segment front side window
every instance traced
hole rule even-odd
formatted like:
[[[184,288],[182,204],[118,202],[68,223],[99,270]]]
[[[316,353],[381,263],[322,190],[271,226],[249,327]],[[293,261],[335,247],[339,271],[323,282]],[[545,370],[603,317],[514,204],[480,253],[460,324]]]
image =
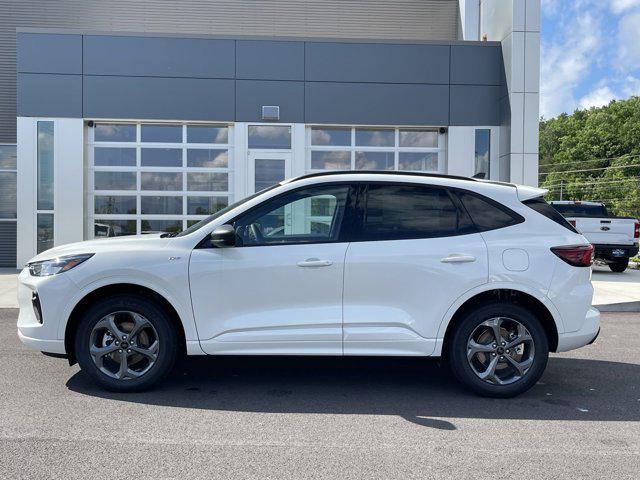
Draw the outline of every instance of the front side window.
[[[294,191],[269,201],[243,216],[235,222],[237,237],[237,246],[257,246],[302,243],[321,243],[338,241],[344,215],[346,202],[350,186],[344,185],[329,185],[312,187]]]
[[[397,240],[442,237],[471,233],[473,229],[467,214],[456,205],[446,189],[417,185],[400,185],[369,184],[365,198],[360,240],[368,241],[385,240]]]

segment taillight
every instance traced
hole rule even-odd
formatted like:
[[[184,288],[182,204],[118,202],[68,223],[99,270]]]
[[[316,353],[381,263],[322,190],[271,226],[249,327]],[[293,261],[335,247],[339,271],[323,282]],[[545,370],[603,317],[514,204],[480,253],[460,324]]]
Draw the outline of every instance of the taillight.
[[[634,238],[638,239],[640,236],[640,224],[639,222],[635,222],[634,231]]]
[[[592,265],[594,256],[594,246],[590,244],[586,245],[552,247],[551,250],[554,254],[570,265],[578,267],[587,267]]]

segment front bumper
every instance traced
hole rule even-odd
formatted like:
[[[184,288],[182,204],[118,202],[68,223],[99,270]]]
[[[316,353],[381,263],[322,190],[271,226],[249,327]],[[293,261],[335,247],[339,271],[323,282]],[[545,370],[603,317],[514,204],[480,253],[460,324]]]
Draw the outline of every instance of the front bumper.
[[[572,332],[566,332],[559,335],[557,352],[563,352],[579,348],[593,342],[598,335],[600,330],[600,313],[597,309],[590,307],[587,312],[584,322],[579,330]]]
[[[639,249],[637,243],[635,244],[627,245],[594,244],[594,248],[595,250],[594,255],[596,259],[608,261],[613,261],[625,258],[629,258],[638,254]]]
[[[69,293],[78,289],[71,279],[64,274],[46,277],[34,277],[29,274],[28,269],[24,269],[19,276],[18,295],[19,313],[17,325],[19,338],[26,346],[43,352],[58,354],[65,354],[64,340],[59,331],[60,320],[64,315],[64,310]],[[40,314],[34,303],[34,292],[40,307]]]

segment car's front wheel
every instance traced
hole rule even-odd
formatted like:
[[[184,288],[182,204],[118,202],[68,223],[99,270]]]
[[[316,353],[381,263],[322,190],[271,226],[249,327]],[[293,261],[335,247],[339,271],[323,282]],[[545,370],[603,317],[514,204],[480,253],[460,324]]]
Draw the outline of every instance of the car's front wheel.
[[[97,302],[86,311],[80,323],[75,340],[75,351],[80,368],[97,383],[108,390],[123,392],[141,391],[149,388],[169,372],[174,364],[177,352],[177,337],[171,321],[166,312],[154,302],[144,297],[132,295],[116,295]]]
[[[485,305],[465,314],[458,324],[449,345],[451,367],[458,380],[477,393],[484,396],[508,398],[521,394],[533,386],[541,376],[547,364],[549,349],[546,334],[540,322],[529,310],[517,305],[503,303],[485,304]]]

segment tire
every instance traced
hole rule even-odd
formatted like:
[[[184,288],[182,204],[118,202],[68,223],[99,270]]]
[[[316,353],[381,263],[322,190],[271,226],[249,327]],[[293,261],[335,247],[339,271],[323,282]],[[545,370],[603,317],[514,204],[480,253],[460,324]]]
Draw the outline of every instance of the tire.
[[[120,294],[97,301],[85,312],[78,328],[75,339],[75,354],[81,369],[96,383],[107,390],[119,392],[137,392],[149,389],[171,371],[175,362],[178,350],[178,336],[172,323],[166,312],[150,299],[135,295]],[[132,333],[134,338],[128,338],[131,344],[123,341],[120,334]],[[122,358],[125,353],[116,344],[127,347],[126,359],[123,366]],[[116,322],[116,328],[110,328],[110,318]],[[126,328],[140,325],[137,332]]]
[[[517,305],[497,302],[484,304],[470,312],[466,313],[457,325],[453,333],[448,352],[451,368],[456,378],[465,386],[481,396],[503,398],[514,397],[530,389],[539,379],[545,370],[548,359],[549,349],[547,336],[539,320],[529,310]],[[484,326],[484,322],[492,324],[499,317],[500,335],[507,347],[510,341],[515,342],[517,338],[527,338],[531,339],[513,347],[510,352],[503,347],[501,353],[493,348],[495,342],[495,328]],[[529,335],[524,334],[509,338],[509,332],[514,333],[518,323],[524,327]],[[481,379],[480,375],[489,372],[493,360],[495,360],[494,378]],[[514,360],[518,359],[517,364],[521,367],[530,363],[529,367],[520,374],[518,369],[506,358],[508,356]],[[472,350],[469,343],[477,334],[481,334],[474,346],[479,348]],[[467,355],[475,350],[479,351],[473,355],[472,360],[468,360]],[[515,353],[521,349],[523,354]],[[486,364],[488,370],[482,370]],[[485,335],[488,340],[481,340]],[[501,383],[504,379],[510,382]],[[514,379],[508,378],[509,373]],[[485,346],[484,341],[490,342]]]
[[[629,258],[623,258],[625,259],[620,259],[616,260],[613,262],[608,264],[608,265],[611,270],[611,271],[619,273],[623,272],[627,269],[629,261]]]

